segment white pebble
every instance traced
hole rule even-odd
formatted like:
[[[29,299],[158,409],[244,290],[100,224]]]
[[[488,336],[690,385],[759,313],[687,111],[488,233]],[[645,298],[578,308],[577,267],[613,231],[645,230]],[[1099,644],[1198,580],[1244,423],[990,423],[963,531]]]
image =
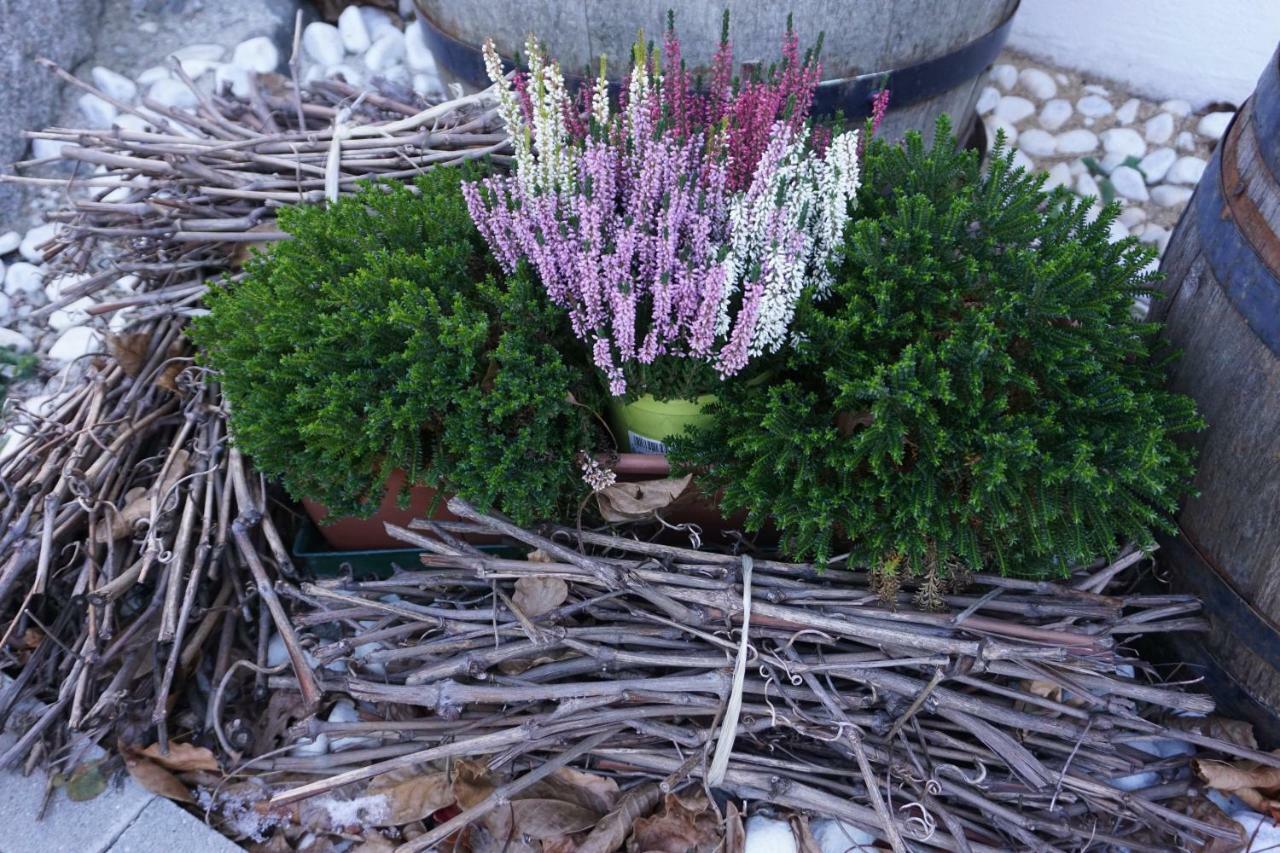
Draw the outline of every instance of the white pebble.
[[[344,59],[345,53],[343,41],[337,27],[327,23],[317,21],[307,25],[303,32],[302,44],[307,54],[314,60],[322,65],[331,65],[340,63]]]
[[[1195,135],[1188,131],[1183,131],[1178,134],[1175,142],[1177,149],[1185,151],[1194,151],[1197,146]]]
[[[300,738],[290,751],[291,756],[300,757],[317,756],[327,754],[329,747],[329,738],[327,734],[323,733],[314,738]]]
[[[1167,245],[1170,235],[1170,231],[1157,224],[1151,223],[1146,226],[1140,237],[1141,242],[1153,244],[1162,255]]]
[[[1221,139],[1235,113],[1227,111],[1208,113],[1200,119],[1197,125],[1196,130],[1199,135],[1214,140]]]
[[[426,42],[423,32],[423,23],[415,20],[407,26],[404,35],[406,55],[409,67],[415,72],[436,73],[436,63],[433,55]]]
[[[115,106],[97,95],[90,93],[81,94],[77,101],[80,111],[92,128],[109,128],[117,113]]]
[[[1127,228],[1117,220],[1113,220],[1109,226],[1109,230],[1108,239],[1110,243],[1116,243],[1128,237],[1129,233]]]
[[[340,14],[337,25],[344,47],[347,52],[360,54],[367,50],[371,43],[368,30],[358,7],[350,4]]]
[[[96,66],[91,71],[91,76],[95,85],[106,95],[116,100],[130,102],[137,96],[138,89],[136,83],[123,75],[102,66]]]
[[[1104,173],[1109,174],[1117,167],[1124,164],[1130,159],[1129,155],[1118,152],[1107,153],[1099,162],[1099,165]]]
[[[1097,135],[1086,129],[1074,129],[1058,135],[1057,140],[1057,149],[1060,154],[1087,154],[1097,149],[1099,142]]]
[[[985,115],[993,111],[999,101],[1001,96],[999,90],[993,86],[986,86],[982,91],[976,103],[975,108],[978,115]]]
[[[7,254],[18,248],[21,242],[21,235],[16,231],[9,231],[0,234],[0,256]]]
[[[1103,97],[1109,97],[1111,93],[1110,90],[1103,86],[1096,84],[1087,84],[1082,87],[1085,92]]]
[[[225,48],[221,45],[209,43],[199,43],[186,46],[173,51],[168,56],[180,62],[191,60],[199,60],[211,62],[216,62],[221,60],[225,54]]]
[[[1015,125],[1035,112],[1035,105],[1029,100],[1019,96],[1007,95],[1002,97],[995,108],[994,113],[997,117]]]
[[[357,87],[363,86],[365,81],[365,76],[362,70],[353,64],[346,63],[327,68],[324,75],[329,78],[341,77],[347,84]]]
[[[1079,158],[1072,161],[1070,165],[1070,173],[1073,178],[1088,171],[1088,167],[1084,162],[1083,158]]]
[[[1140,160],[1139,169],[1146,175],[1146,180],[1149,185],[1160,183],[1164,179],[1170,168],[1177,159],[1177,154],[1172,148],[1163,147],[1150,152]]]
[[[38,293],[43,295],[43,273],[39,267],[24,261],[14,263],[8,267],[4,283],[4,292],[12,296],[18,295],[29,296]]]
[[[1015,66],[1008,64],[1001,64],[993,67],[990,77],[1001,89],[1007,92],[1015,86],[1018,80],[1018,70]]]
[[[1012,146],[1016,143],[1018,136],[1018,131],[1012,124],[998,117],[988,116],[985,120],[987,132],[987,144],[989,152],[996,145],[998,132],[1004,132],[1006,147]]]
[[[747,819],[745,826],[745,840],[744,853],[797,853],[797,842],[788,822],[756,814]]]
[[[1099,217],[1103,211],[1103,207],[1100,200],[1093,203],[1086,212],[1085,219],[1086,224],[1093,224]]]
[[[1136,119],[1138,110],[1140,106],[1140,101],[1136,98],[1129,98],[1120,108],[1116,110],[1116,120],[1123,125],[1127,125],[1131,123]]]
[[[216,65],[215,72],[215,91],[221,94],[229,90],[234,95],[241,98],[249,98],[252,86],[251,71],[230,63]]]
[[[1206,161],[1199,157],[1188,155],[1179,158],[1168,171],[1166,179],[1169,183],[1178,184],[1193,185],[1198,183],[1207,165]]]
[[[44,291],[49,301],[56,301],[61,299],[63,295],[84,281],[87,276],[69,275],[60,275],[48,280],[45,285]]]
[[[1059,162],[1048,170],[1044,190],[1047,192],[1063,186],[1070,187],[1072,180],[1072,176],[1070,166],[1064,162]]]
[[[1192,195],[1193,191],[1190,187],[1178,186],[1163,184],[1153,188],[1150,193],[1151,201],[1163,207],[1176,207],[1185,205]]]
[[[54,361],[65,362],[71,362],[90,353],[100,351],[101,337],[95,330],[85,326],[74,326],[63,331],[48,351],[48,357]]]
[[[1161,112],[1147,120],[1144,126],[1144,136],[1147,142],[1158,145],[1165,144],[1171,137],[1175,126],[1173,116],[1167,112]]]
[[[412,86],[416,94],[433,101],[442,101],[446,99],[445,90],[438,76],[432,74],[418,73],[413,76]]]
[[[83,297],[51,313],[48,319],[48,325],[55,331],[60,332],[73,327],[82,325],[89,320],[88,310],[95,304],[93,300],[87,297]]]
[[[38,138],[32,140],[31,144],[32,148],[32,155],[34,159],[41,160],[59,159],[63,148],[70,143],[64,141]]]
[[[268,73],[274,71],[279,63],[279,53],[275,45],[269,37],[261,36],[241,41],[233,50],[232,63],[247,70],[262,73]]]
[[[33,352],[34,346],[29,338],[25,335],[15,330],[7,328],[0,328],[0,348],[12,350],[19,354],[24,354]]]
[[[210,71],[215,69],[223,63],[215,61],[191,58],[179,61],[179,66],[184,74],[194,81],[198,79]]]
[[[402,64],[395,64],[378,72],[375,76],[382,81],[399,86],[407,87],[411,85],[410,71]]]
[[[173,79],[167,79],[156,82],[148,91],[148,97],[161,104],[172,108],[185,109],[193,109],[198,105],[198,100],[194,92],[183,82]]]
[[[1113,128],[1102,133],[1101,138],[1104,149],[1109,153],[1116,153],[1128,157],[1143,157],[1146,152],[1146,144],[1141,135],[1131,128]]]
[[[1131,166],[1119,166],[1109,176],[1110,181],[1118,193],[1122,196],[1133,201],[1144,202],[1149,200],[1149,193],[1143,176],[1137,169]]]
[[[878,850],[875,837],[851,824],[828,818],[813,820],[810,826],[814,838],[818,843],[821,853],[874,853]]]
[[[1038,129],[1029,129],[1021,132],[1019,139],[1019,147],[1029,155],[1035,157],[1045,157],[1052,156],[1056,150],[1056,138],[1046,130]]]
[[[1079,175],[1076,179],[1075,190],[1076,194],[1082,197],[1091,197],[1097,199],[1101,199],[1101,191],[1096,181],[1090,173],[1086,172]]]
[[[1069,120],[1074,111],[1070,102],[1059,97],[1046,102],[1039,114],[1039,124],[1048,131],[1057,131]]]
[[[1182,118],[1189,116],[1192,110],[1191,104],[1187,101],[1182,99],[1173,99],[1164,101],[1160,105],[1160,109],[1173,115]]]
[[[1012,165],[1015,169],[1020,168],[1029,172],[1038,170],[1036,164],[1027,154],[1020,149],[1014,149],[1013,154]]]
[[[1052,77],[1041,69],[1033,68],[1026,68],[1021,71],[1018,78],[1023,88],[1034,97],[1042,101],[1052,98],[1057,94],[1057,86]]]
[[[389,33],[400,33],[399,29],[388,12],[382,9],[371,6],[360,6],[359,11],[362,17],[371,43],[375,42]]]
[[[1132,230],[1147,219],[1147,214],[1141,207],[1135,206],[1129,206],[1124,209],[1118,218],[1121,223]]]
[[[1087,118],[1097,118],[1105,116],[1113,112],[1113,106],[1106,98],[1096,94],[1090,94],[1079,99],[1076,104],[1076,109]]]
[[[45,223],[34,227],[27,232],[20,243],[19,250],[22,256],[29,262],[35,264],[42,264],[44,260],[42,252],[37,248],[55,236],[57,232],[57,225],[53,223]]]
[[[402,33],[395,31],[386,34],[378,38],[364,55],[364,63],[369,70],[375,72],[388,68],[398,63],[405,56],[405,40]]]
[[[138,84],[147,88],[160,80],[172,78],[169,68],[161,66],[153,66],[140,73],[136,79]]]
[[[146,132],[153,126],[141,117],[131,113],[124,113],[116,117],[112,122],[112,126],[126,131],[139,132]]]

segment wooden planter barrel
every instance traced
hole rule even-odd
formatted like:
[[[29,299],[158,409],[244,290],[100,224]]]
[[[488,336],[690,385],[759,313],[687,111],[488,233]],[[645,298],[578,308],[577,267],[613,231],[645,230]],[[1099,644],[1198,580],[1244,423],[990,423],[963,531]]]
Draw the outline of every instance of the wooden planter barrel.
[[[1160,554],[1176,589],[1203,597],[1210,633],[1177,649],[1182,659],[1202,667],[1208,687],[1231,713],[1251,719],[1266,738],[1280,745],[1280,573],[1280,49],[1268,65],[1252,98],[1240,110],[1206,171],[1171,240],[1163,265],[1165,298],[1154,303],[1153,317],[1166,323],[1164,336],[1183,353],[1172,371],[1172,387],[1194,398],[1209,427],[1193,439],[1199,451],[1198,496],[1188,499],[1177,518],[1181,533],[1164,541]]]
[[[608,56],[611,74],[623,75],[638,30],[660,42],[668,9],[674,10],[685,59],[691,68],[707,68],[720,39],[722,10],[730,9],[736,62],[775,62],[789,12],[804,46],[824,33],[822,57],[824,77],[814,103],[815,113],[831,113],[840,108],[850,119],[868,115],[871,96],[886,84],[892,91],[890,110],[880,133],[895,139],[911,128],[930,132],[938,114],[951,114],[957,137],[966,139],[974,118],[974,107],[984,75],[1006,41],[1019,0],[865,0],[718,0],[415,0],[426,37],[444,78],[478,88],[488,85],[478,47],[489,37],[507,59],[522,51],[527,35],[537,35],[568,73],[595,67],[601,54]]]

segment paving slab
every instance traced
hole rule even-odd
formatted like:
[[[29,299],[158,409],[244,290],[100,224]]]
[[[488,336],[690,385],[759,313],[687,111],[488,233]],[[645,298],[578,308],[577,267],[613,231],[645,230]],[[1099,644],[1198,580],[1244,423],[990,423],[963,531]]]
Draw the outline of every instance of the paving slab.
[[[109,853],[213,853],[239,853],[241,848],[170,801],[157,797],[152,800],[135,819],[132,824],[108,849]]]

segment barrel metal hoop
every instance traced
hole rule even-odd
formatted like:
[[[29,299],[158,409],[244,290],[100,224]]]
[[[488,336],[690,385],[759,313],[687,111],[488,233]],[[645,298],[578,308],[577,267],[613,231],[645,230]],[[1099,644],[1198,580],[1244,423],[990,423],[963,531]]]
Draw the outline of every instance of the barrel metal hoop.
[[[887,69],[850,77],[821,81],[816,90],[811,112],[820,115],[841,111],[846,118],[863,118],[870,115],[874,96],[885,87],[892,89],[891,107],[899,108],[933,97],[956,87],[957,81],[975,78],[991,65],[1008,40],[1014,16],[1022,0],[1018,0],[1003,20],[986,34],[945,54],[898,69]],[[424,39],[442,68],[474,88],[483,89],[489,85],[481,48],[462,41],[444,30],[419,9]],[[585,77],[565,74],[570,91],[579,84],[592,82]],[[617,82],[610,82],[610,89],[616,95],[619,90]],[[504,57],[504,66],[509,70],[515,66]]]
[[[1201,248],[1218,283],[1231,303],[1258,337],[1274,355],[1280,356],[1280,263],[1269,264],[1267,260],[1280,250],[1280,240],[1245,190],[1237,163],[1239,136],[1245,132],[1253,132],[1251,119],[1253,103],[1251,99],[1233,120],[1222,145],[1216,151],[1205,176],[1206,182],[1194,196]]]
[[[1259,154],[1273,176],[1280,176],[1280,144],[1276,144],[1276,140],[1280,140],[1280,47],[1265,68],[1253,97],[1255,131],[1259,140],[1265,140],[1271,143],[1259,146]]]

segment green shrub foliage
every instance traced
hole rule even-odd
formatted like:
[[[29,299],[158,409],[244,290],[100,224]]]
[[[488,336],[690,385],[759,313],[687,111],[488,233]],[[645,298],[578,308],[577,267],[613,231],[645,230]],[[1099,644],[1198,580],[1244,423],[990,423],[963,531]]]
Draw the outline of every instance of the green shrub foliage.
[[[1191,400],[1163,390],[1163,369],[1149,353],[1156,326],[1132,319],[1134,297],[1150,293],[1152,252],[1132,239],[1108,242],[1115,205],[1089,223],[1086,203],[1061,190],[1046,195],[1042,178],[1012,167],[1012,158],[999,149],[985,174],[975,153],[958,149],[944,120],[930,148],[915,134],[903,145],[872,142],[865,158],[866,176],[831,296],[804,309],[795,326],[800,339],[766,384],[726,383],[711,426],[676,446],[681,466],[705,468],[711,486],[722,489],[725,510],[747,510],[753,529],[773,520],[793,555],[826,559],[837,542],[850,540],[854,558],[894,585],[899,574],[916,572],[934,584],[950,570],[996,568],[1005,573],[1050,575],[1110,551],[1125,538],[1147,543],[1185,490],[1193,460],[1171,437],[1199,426]]]
[[[280,478],[293,496],[320,500],[335,514],[368,514],[378,507],[393,469],[406,469],[409,481],[460,494],[483,508],[497,507],[523,524],[564,507],[581,485],[574,454],[591,446],[583,376],[560,356],[567,340],[561,315],[523,274],[502,280],[467,212],[459,181],[476,177],[474,169],[438,168],[416,180],[417,195],[404,186],[370,185],[330,206],[300,206],[280,211],[280,226],[294,237],[249,262],[242,281],[214,288],[206,300],[211,313],[194,323],[193,334],[220,379],[231,408],[233,438],[265,473]]]

